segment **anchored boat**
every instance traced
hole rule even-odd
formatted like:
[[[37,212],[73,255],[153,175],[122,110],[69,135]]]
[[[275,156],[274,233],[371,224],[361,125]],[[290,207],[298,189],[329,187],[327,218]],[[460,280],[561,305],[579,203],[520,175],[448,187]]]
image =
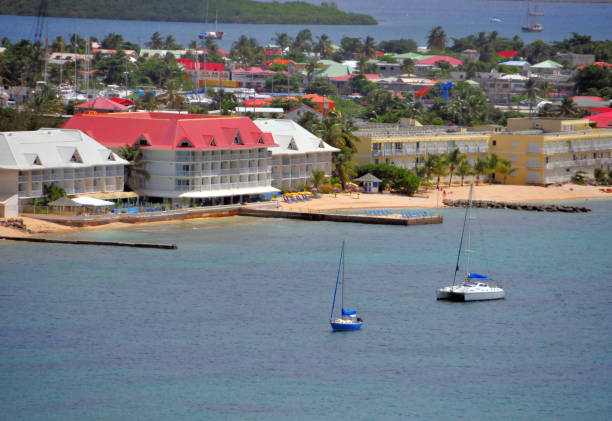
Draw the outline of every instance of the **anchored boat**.
[[[343,240],[342,244],[340,257],[336,284],[334,292],[330,318],[330,324],[333,330],[356,330],[361,328],[363,324],[363,320],[357,316],[357,310],[346,310],[344,307],[345,285],[344,268],[344,253],[345,243]],[[339,317],[334,318],[334,311],[336,298],[339,284],[341,285],[341,312]]]
[[[464,220],[455,271],[452,285],[436,289],[436,298],[439,300],[464,301],[476,301],[501,299],[505,298],[505,292],[502,285],[492,280],[486,275],[470,272],[471,237],[472,206],[473,190],[473,183],[470,187],[469,199]],[[464,281],[460,284],[456,284],[456,280],[457,274],[460,270],[459,264],[463,247],[464,235],[467,227],[467,248],[464,252],[467,254],[466,261],[466,273]]]

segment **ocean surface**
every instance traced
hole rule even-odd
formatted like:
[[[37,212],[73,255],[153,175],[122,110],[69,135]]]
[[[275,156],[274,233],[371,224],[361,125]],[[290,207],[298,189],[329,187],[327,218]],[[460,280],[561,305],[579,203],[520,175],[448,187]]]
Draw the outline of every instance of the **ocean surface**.
[[[292,37],[305,28],[310,29],[315,37],[325,33],[338,45],[343,36],[364,38],[369,34],[378,41],[405,38],[414,39],[420,45],[426,45],[427,37],[432,28],[441,25],[449,36],[449,44],[452,45],[452,37],[461,37],[482,31],[487,32],[496,31],[502,36],[510,38],[517,34],[527,43],[540,39],[547,41],[558,41],[571,37],[572,32],[591,35],[594,40],[603,40],[612,38],[612,3],[537,3],[539,10],[546,14],[536,18],[545,28],[542,33],[523,33],[519,28],[525,23],[527,6],[525,2],[476,0],[379,0],[374,2],[369,0],[335,0],[341,10],[364,13],[374,16],[380,23],[376,26],[275,25],[214,24],[214,2],[210,2],[208,25],[203,23],[207,19],[203,15],[200,23],[133,21],[84,19],[47,18],[49,40],[59,35],[67,39],[69,34],[76,33],[82,36],[94,36],[100,39],[112,32],[123,35],[125,39],[142,45],[149,40],[152,33],[158,31],[164,36],[172,34],[180,44],[186,45],[202,31],[220,30],[225,32],[224,37],[219,43],[222,48],[229,49],[234,41],[243,35],[256,38],[261,45],[272,43],[276,33],[286,32]],[[7,37],[13,41],[34,38],[37,17],[0,15],[0,38]],[[496,24],[489,21],[494,15],[504,21]],[[311,4],[321,2],[312,0]]]
[[[52,420],[182,419],[191,420],[404,420],[488,419],[493,420],[609,420],[612,413],[612,262],[609,255],[612,230],[612,200],[579,201],[594,210],[587,214],[541,213],[504,210],[477,210],[473,228],[473,271],[488,270],[504,283],[508,297],[501,301],[470,303],[436,302],[435,288],[451,283],[464,213],[461,209],[440,210],[445,218],[443,225],[406,227],[234,217],[71,234],[64,238],[178,243],[178,251],[50,244],[0,242],[0,413],[3,419]],[[333,333],[328,323],[341,240],[346,239],[347,307],[356,307],[366,323],[361,331]]]

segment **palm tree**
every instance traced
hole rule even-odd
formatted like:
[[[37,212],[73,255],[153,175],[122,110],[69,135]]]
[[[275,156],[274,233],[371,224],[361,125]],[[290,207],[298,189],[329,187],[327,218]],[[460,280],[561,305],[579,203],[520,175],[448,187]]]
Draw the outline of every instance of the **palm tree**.
[[[156,31],[151,36],[150,41],[146,42],[145,45],[152,49],[162,49],[164,45],[164,41],[162,38],[160,33]]]
[[[376,50],[376,43],[373,37],[372,37],[368,35],[365,39],[364,44],[363,52],[366,57],[370,58],[375,56]]]
[[[607,178],[607,174],[602,168],[598,167],[594,169],[593,174],[595,179],[598,183],[603,185],[606,184]]]
[[[485,161],[482,157],[478,157],[473,167],[473,171],[476,176],[476,185],[480,184],[479,183],[480,177],[481,176],[487,173],[487,169],[488,167],[486,159]]]
[[[460,150],[457,148],[445,155],[444,159],[448,167],[450,177],[448,186],[450,187],[452,183],[452,178],[454,173],[458,165],[464,160],[460,154]]]
[[[123,42],[124,40],[122,35],[113,33],[109,33],[102,41],[101,46],[102,44],[102,48],[107,49],[118,50]]]
[[[347,147],[343,147],[340,152],[335,155],[335,159],[336,163],[335,170],[336,176],[340,178],[340,180],[344,186],[350,181],[351,177],[357,175],[353,168],[357,165],[352,160],[353,152]]]
[[[464,159],[462,159],[457,167],[457,173],[461,178],[461,186],[465,185],[464,184],[464,177],[469,175],[472,174],[472,168],[468,161]]]
[[[439,50],[444,50],[446,45],[447,39],[447,35],[441,26],[435,26],[430,32],[427,43],[428,47]]]
[[[503,183],[506,184],[506,181],[507,175],[511,174],[513,170],[511,167],[511,162],[508,160],[504,159],[500,159],[496,169],[497,174],[503,175]]]
[[[275,37],[273,41],[277,43],[281,48],[282,53],[284,54],[285,49],[292,44],[292,40],[293,41],[291,37],[289,37],[287,33],[279,33],[277,32]]]
[[[325,172],[321,170],[313,170],[311,175],[310,180],[312,187],[319,189],[321,185],[325,183],[326,179]]]
[[[308,61],[305,67],[307,74],[308,81],[311,82],[314,74],[318,66],[318,61],[316,57],[311,57]]]
[[[489,156],[486,159],[487,166],[486,171],[489,176],[489,184],[492,184],[499,162],[499,157],[495,154],[494,153]]]
[[[578,108],[571,98],[567,96],[563,98],[562,102],[559,107],[559,117],[578,117],[580,112]]]
[[[62,197],[66,196],[66,191],[61,187],[57,186],[53,184],[45,184],[43,187],[43,192],[46,199],[47,203],[57,200]]]
[[[447,169],[448,171],[448,166],[445,160],[443,159],[438,159],[435,164],[435,165],[432,170],[432,174],[436,176],[437,177],[436,188],[439,189],[440,183],[440,179],[448,174]]]
[[[314,47],[314,51],[319,54],[320,57],[325,57],[331,54],[332,50],[332,45],[331,41],[327,35],[324,34],[316,38],[318,39],[316,44]]]
[[[305,52],[310,52],[314,46],[312,46],[313,40],[312,33],[310,29],[303,29],[297,34],[293,44],[292,48],[298,51]]]
[[[530,78],[525,84],[526,93],[529,101],[529,115],[531,118],[534,104],[537,98],[537,84],[535,80]]]
[[[132,146],[128,144],[119,148],[118,155],[129,162],[129,165],[125,166],[125,171],[124,184],[129,189],[132,187],[138,187],[140,177],[144,177],[146,180],[150,179],[150,174],[145,170],[146,163],[143,159],[142,151],[138,145]]]

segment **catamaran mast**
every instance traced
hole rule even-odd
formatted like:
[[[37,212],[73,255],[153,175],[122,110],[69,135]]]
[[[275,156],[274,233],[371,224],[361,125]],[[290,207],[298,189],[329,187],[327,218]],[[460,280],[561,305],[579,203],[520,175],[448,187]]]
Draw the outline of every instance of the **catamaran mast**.
[[[467,214],[468,232],[467,248],[466,253],[467,253],[466,270],[466,278],[469,278],[470,254],[472,253],[471,246],[471,231],[472,209],[472,204],[473,184],[471,184],[470,189],[468,208]]]
[[[453,279],[453,285],[455,285],[457,272],[459,271],[459,265],[461,253],[464,234],[465,232],[466,224],[468,217],[469,209],[471,205],[471,199],[472,195],[473,183],[470,188],[470,201],[468,207],[466,207],[466,212],[464,217],[464,221],[462,229],[459,248],[457,257],[456,266]]]
[[[334,310],[338,284],[340,280],[340,272],[343,268],[344,245],[344,241],[343,240],[341,251],[339,263],[338,267],[337,280],[335,287],[332,305],[330,316],[330,319],[332,319]]]
[[[344,279],[344,275],[345,271],[344,270],[345,266],[344,255],[344,242],[343,240],[342,253],[342,281],[341,279],[342,285],[342,293],[341,297],[342,311],[344,311],[344,293],[345,289],[344,285],[345,285]]]

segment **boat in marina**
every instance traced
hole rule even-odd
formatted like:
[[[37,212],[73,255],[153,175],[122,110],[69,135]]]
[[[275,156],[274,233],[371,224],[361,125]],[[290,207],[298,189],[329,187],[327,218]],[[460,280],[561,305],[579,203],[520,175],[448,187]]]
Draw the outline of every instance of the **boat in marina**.
[[[536,22],[530,23],[530,16],[540,16],[544,14],[539,14],[540,12],[536,11],[532,11],[530,5],[530,1],[528,0],[527,4],[527,8],[526,23],[521,26],[522,31],[529,32],[543,32],[543,27],[541,24]],[[537,12],[538,14],[533,14]]]
[[[439,300],[462,301],[477,301],[501,299],[505,298],[505,292],[502,285],[495,282],[486,275],[470,272],[471,236],[472,207],[473,189],[473,183],[470,187],[469,200],[465,215],[453,281],[453,284],[449,286],[438,288],[436,292],[436,298]],[[461,270],[459,265],[462,253],[464,235],[467,232],[465,279],[460,283],[456,283],[457,273]]]
[[[343,240],[341,251],[336,284],[334,292],[330,318],[330,324],[333,330],[335,331],[356,330],[361,328],[363,324],[363,320],[357,316],[357,312],[355,309],[351,310],[346,310],[344,306],[344,299],[346,291],[345,288],[344,265],[344,255],[345,243]],[[339,283],[341,286],[340,294],[341,300],[341,312],[339,316],[334,318],[334,310]]]

